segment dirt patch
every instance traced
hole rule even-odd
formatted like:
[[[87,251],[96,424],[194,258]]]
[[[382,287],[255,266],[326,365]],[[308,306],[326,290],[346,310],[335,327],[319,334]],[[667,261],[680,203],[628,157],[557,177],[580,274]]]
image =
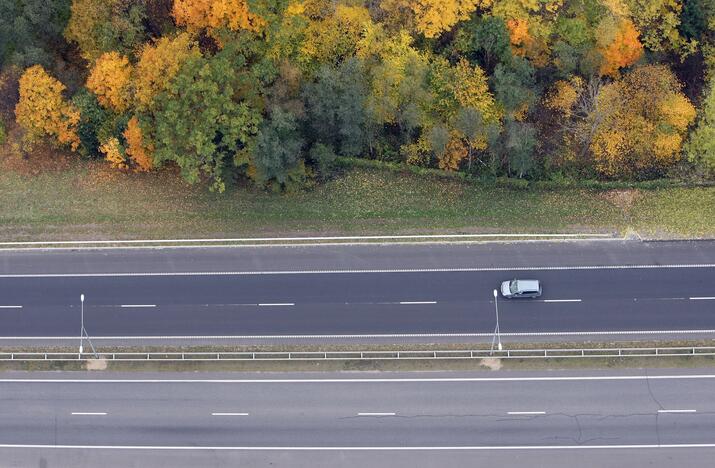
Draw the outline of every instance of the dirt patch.
[[[88,370],[106,370],[108,365],[108,363],[106,359],[91,359],[86,362],[85,369]]]
[[[624,189],[620,190],[612,190],[601,193],[599,197],[619,208],[626,214],[628,214],[635,203],[642,198],[642,194],[640,190],[634,189]]]
[[[499,370],[503,367],[502,360],[498,358],[485,358],[480,360],[480,365],[494,371],[498,371]]]
[[[68,152],[60,150],[43,141],[36,142],[30,151],[24,151],[22,141],[22,130],[14,123],[8,126],[8,133],[6,143],[0,146],[0,167],[3,171],[16,173],[31,176],[37,176],[43,173],[52,172],[64,172],[71,168],[78,156],[72,156]]]

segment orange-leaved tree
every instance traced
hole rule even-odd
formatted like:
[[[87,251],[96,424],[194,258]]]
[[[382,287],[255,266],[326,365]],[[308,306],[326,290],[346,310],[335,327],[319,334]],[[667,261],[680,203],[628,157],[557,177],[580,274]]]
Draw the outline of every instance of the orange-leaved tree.
[[[58,143],[69,146],[72,150],[76,150],[80,143],[77,131],[80,118],[80,111],[62,96],[65,86],[59,81],[48,74],[41,65],[35,65],[26,69],[19,80],[19,100],[15,108],[16,121],[26,132],[26,140],[29,144],[41,136],[49,136],[55,138]]]
[[[600,70],[601,75],[606,75],[615,77],[619,74],[619,69],[634,64],[643,54],[643,46],[639,39],[639,33],[632,22],[628,19],[608,17],[601,22],[598,28],[598,41],[599,45],[598,50],[602,56],[602,60]]]
[[[138,172],[145,172],[153,169],[153,160],[152,155],[154,147],[150,142],[146,142],[140,125],[139,119],[134,115],[128,122],[127,127],[123,134],[127,144],[126,152],[133,162],[134,169]]]
[[[636,68],[620,79],[603,87],[597,98],[597,106],[603,116],[592,141],[591,148],[597,169],[606,176],[635,178],[653,176],[661,173],[680,158],[683,141],[688,127],[695,117],[695,108],[681,91],[682,85],[666,65],[648,65]]]
[[[105,107],[118,112],[123,112],[128,108],[130,101],[130,86],[132,71],[132,67],[127,57],[113,51],[101,55],[96,61],[91,71],[86,84],[87,88],[95,94],[100,104]]]

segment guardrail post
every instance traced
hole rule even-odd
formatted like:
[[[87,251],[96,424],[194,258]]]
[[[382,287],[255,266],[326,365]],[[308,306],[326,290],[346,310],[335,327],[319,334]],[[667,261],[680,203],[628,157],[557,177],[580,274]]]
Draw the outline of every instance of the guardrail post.
[[[694,356],[696,354],[695,349],[695,347],[693,347],[692,350],[692,355]]]
[[[47,360],[47,353],[44,353],[44,360]]]
[[[655,348],[655,355],[658,356],[659,352],[659,348]]]
[[[398,351],[397,354],[397,359],[400,359],[400,351]]]
[[[288,354],[288,359],[291,360],[292,358],[292,354],[290,351]]]
[[[185,354],[183,351],[181,354],[181,359],[184,360],[185,360]]]
[[[361,350],[360,354],[360,358],[361,360],[364,359],[364,354]]]

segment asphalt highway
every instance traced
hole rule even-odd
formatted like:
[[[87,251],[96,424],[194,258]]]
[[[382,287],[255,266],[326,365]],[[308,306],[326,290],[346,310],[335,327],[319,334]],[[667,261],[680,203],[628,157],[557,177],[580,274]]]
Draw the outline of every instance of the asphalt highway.
[[[508,451],[515,458],[534,448],[561,454],[563,461],[596,450],[607,456],[611,450],[655,452],[678,449],[691,451],[694,461],[700,451],[715,448],[715,375],[705,369],[680,375],[671,372],[588,374],[566,373],[382,374],[378,377],[362,374],[226,376],[184,375],[103,375],[95,379],[87,375],[58,374],[6,376],[0,379],[0,415],[0,453],[14,453],[21,449],[58,450],[143,452],[146,457],[153,451],[218,452],[224,450],[296,453],[302,451],[324,452],[391,451],[395,465],[412,451],[443,452],[462,451],[462,462],[488,451]]]
[[[0,278],[0,338],[76,337],[80,334],[80,293],[85,295],[84,311],[85,327],[92,337],[337,337],[473,335],[489,335],[495,328],[496,310],[492,292],[501,282],[515,277],[540,279],[545,293],[537,300],[498,300],[501,334],[633,333],[654,331],[674,334],[697,331],[710,334],[715,328],[715,243],[602,243],[545,243],[431,246],[333,246],[284,248],[184,249],[4,253]],[[201,255],[216,259],[211,266]]]

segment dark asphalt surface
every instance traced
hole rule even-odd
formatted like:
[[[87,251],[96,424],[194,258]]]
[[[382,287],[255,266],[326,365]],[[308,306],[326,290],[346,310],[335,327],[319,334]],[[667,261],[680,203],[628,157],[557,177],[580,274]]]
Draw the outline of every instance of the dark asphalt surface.
[[[711,377],[658,379],[668,371],[653,372],[649,379],[625,380],[586,380],[593,376],[574,373],[520,374],[409,374],[409,381],[400,381],[401,375],[380,374],[382,381],[370,381],[374,376],[357,374],[324,374],[315,381],[300,381],[316,376],[282,375],[279,381],[254,381],[206,382],[178,382],[187,379],[206,379],[201,374],[189,376],[171,374],[126,376],[136,382],[13,382],[6,378],[0,379],[0,416],[0,444],[182,447],[284,447],[283,462],[302,457],[291,448],[310,447],[498,447],[511,452],[511,462],[530,453],[522,447],[547,447],[553,458],[558,447],[574,447],[551,466],[567,466],[568,457],[592,456],[606,462],[614,453],[604,448],[597,455],[578,446],[621,446],[620,452],[638,451],[655,462],[651,466],[668,466],[667,448],[638,449],[631,446],[650,445],[714,444],[715,440],[715,377],[707,368],[687,373]],[[0,453],[39,458],[48,452],[0,448]],[[410,451],[392,454],[395,467],[415,457]],[[487,381],[429,381],[443,376],[464,378],[487,377]],[[84,461],[74,466],[82,466],[97,449],[83,448]],[[690,449],[694,460],[703,460],[703,449]],[[484,454],[467,452],[460,455],[462,462]],[[197,454],[187,449],[187,458],[176,466],[183,466]],[[74,374],[52,374],[48,378],[75,378]],[[333,461],[345,459],[345,452],[334,452]],[[175,379],[165,383],[144,379]],[[456,457],[454,453],[444,452],[443,457]],[[157,457],[150,450],[142,456]],[[351,381],[319,381],[338,378]],[[278,455],[266,453],[263,460]],[[231,417],[213,413],[234,413]],[[378,412],[385,415],[359,415]],[[257,379],[272,379],[264,374]],[[564,375],[575,380],[561,380]]]
[[[534,333],[713,330],[715,326],[715,266],[702,266],[715,264],[715,242],[654,243],[610,242],[457,245],[273,247],[220,249],[172,249],[27,252],[2,252],[0,256],[4,276],[0,277],[0,337],[71,337],[79,335],[80,313],[79,294],[85,294],[85,326],[92,337],[241,336],[328,336],[491,333],[496,323],[492,291],[502,281],[516,277],[540,279],[545,293],[539,300],[499,300],[501,333]],[[398,270],[445,270],[461,268],[496,268],[497,271],[393,271]],[[627,265],[650,265],[658,268],[631,268]],[[625,267],[580,269],[596,265]],[[276,271],[303,271],[279,275]],[[533,270],[520,272],[522,265]]]
[[[323,335],[445,333],[488,333],[494,330],[495,314],[492,291],[501,281],[514,277],[532,277],[543,281],[544,295],[538,300],[499,300],[501,332],[543,332],[649,330],[715,329],[715,300],[691,300],[692,297],[715,297],[715,268],[660,269],[475,272],[367,273],[284,275],[19,278],[0,278],[0,305],[22,305],[22,309],[0,309],[4,321],[0,331],[1,336],[71,336],[77,334],[80,315],[79,294],[85,294],[85,325],[92,335],[112,336],[147,335]],[[547,302],[553,300],[578,300],[582,302]],[[435,302],[414,305],[408,302]]]

